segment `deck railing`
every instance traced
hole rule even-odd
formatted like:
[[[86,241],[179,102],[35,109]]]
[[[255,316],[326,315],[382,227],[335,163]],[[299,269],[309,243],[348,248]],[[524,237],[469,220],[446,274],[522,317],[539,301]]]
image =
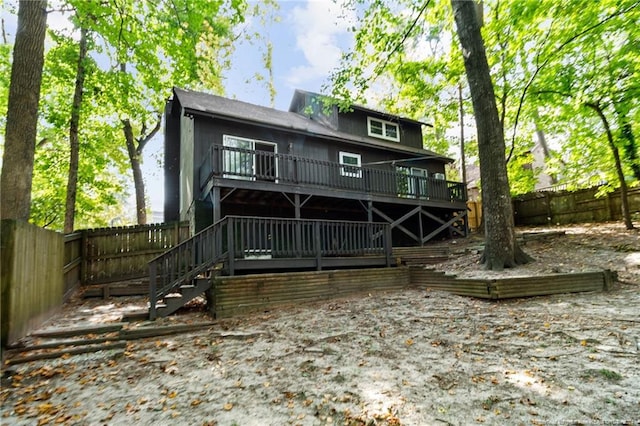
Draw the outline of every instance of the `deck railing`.
[[[321,259],[325,257],[344,257],[374,255],[385,256],[390,266],[392,253],[390,225],[385,223],[334,221],[323,220],[229,216],[203,230],[189,239],[149,262],[150,286],[150,318],[155,318],[156,303],[166,295],[173,292],[180,286],[207,272],[217,263],[224,262],[230,275],[234,274],[236,260],[240,259],[301,258],[314,258],[318,260],[318,266],[322,264]]]
[[[212,145],[199,170],[200,185],[202,189],[212,177],[217,177],[247,180],[270,181],[276,183],[305,185],[360,192],[370,194],[407,198],[414,198],[439,201],[458,202],[466,202],[466,194],[462,183],[429,177],[411,175],[394,170],[386,170],[381,168],[359,167],[285,154],[216,145]]]

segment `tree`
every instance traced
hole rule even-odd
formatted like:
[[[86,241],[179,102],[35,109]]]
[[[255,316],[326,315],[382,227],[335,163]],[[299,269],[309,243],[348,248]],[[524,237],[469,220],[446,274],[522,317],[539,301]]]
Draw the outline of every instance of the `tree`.
[[[134,184],[136,205],[136,215],[139,225],[147,222],[147,212],[144,182],[141,169],[142,155],[144,148],[160,129],[162,108],[172,86],[201,87],[216,93],[222,93],[222,70],[229,65],[228,58],[233,49],[234,28],[244,20],[248,5],[245,0],[233,1],[228,5],[214,0],[201,1],[194,8],[189,0],[162,0],[158,2],[142,1],[119,4],[86,2],[82,0],[69,0],[80,14],[91,15],[90,29],[101,38],[112,64],[107,81],[113,109],[119,115],[113,124],[121,130],[120,141],[124,140]],[[257,13],[261,9],[255,8],[252,13]]]
[[[250,7],[246,0],[231,1],[203,0],[195,8],[190,0],[152,0],[103,2],[80,0],[65,0],[55,5],[69,17],[74,26],[49,31],[51,43],[47,48],[41,98],[31,208],[31,220],[36,224],[62,230],[67,205],[67,228],[106,226],[114,219],[127,220],[117,205],[127,198],[125,176],[132,176],[136,193],[138,223],[146,223],[144,184],[140,167],[144,148],[160,127],[161,112],[173,85],[222,93],[222,71],[228,67],[234,42],[241,36],[246,40],[254,39],[256,34],[246,35],[240,25],[248,15],[260,16],[263,10],[274,5],[271,1]],[[11,45],[0,45],[2,70],[6,69]],[[87,32],[86,57],[79,39],[80,28]],[[6,99],[4,85],[0,91],[0,98]],[[2,128],[5,121],[0,117]]]
[[[44,55],[44,44],[46,29],[46,0],[21,0],[19,4],[18,23],[14,51],[9,94],[2,170],[0,180],[0,218],[28,221],[30,211],[32,179],[37,128],[38,112]]]
[[[616,172],[619,178],[621,194],[621,203],[623,219],[625,223],[626,229],[630,230],[634,228],[631,218],[629,209],[627,191],[628,193],[627,186],[622,168],[618,147],[615,144],[609,124],[602,107],[599,102],[589,102],[584,104],[595,111],[602,121],[609,146],[614,157]]]
[[[507,169],[512,195],[533,190],[540,169],[531,167],[531,156],[536,130],[544,129],[549,145],[544,171],[558,178],[557,183],[573,188],[589,186],[604,181],[608,182],[607,191],[622,186],[613,165],[600,120],[584,107],[585,103],[599,100],[606,114],[616,113],[609,118],[626,178],[640,174],[640,148],[636,143],[640,113],[640,56],[638,48],[640,0],[577,0],[562,3],[520,0],[503,2],[484,2],[482,33],[493,84],[499,118],[507,147]],[[350,0],[348,4],[365,5],[356,29],[354,50],[344,55],[343,66],[333,76],[334,96],[351,95],[359,102],[372,97],[374,86],[378,103],[390,111],[435,124],[435,138],[429,134],[424,146],[443,152],[449,150],[453,140],[442,136],[445,130],[456,126],[457,116],[453,114],[458,85],[464,74],[463,56],[457,44],[448,43],[450,31],[455,39],[450,1],[426,0],[419,2],[407,0],[380,0],[373,2]],[[570,81],[571,100],[551,93],[568,91],[562,84]],[[463,87],[463,105],[469,111],[468,96]],[[465,155],[474,158],[466,143]]]
[[[63,231],[64,225],[71,153],[70,140],[70,124],[73,113],[73,99],[76,92],[76,82],[79,60],[79,41],[72,28],[48,31],[49,48],[46,52],[39,113],[40,123],[36,148],[32,193],[31,220],[35,225]],[[78,116],[78,167],[74,222],[74,229],[108,226],[117,217],[121,224],[127,215],[120,204],[126,201],[127,177],[127,156],[119,138],[121,130],[113,125],[111,118],[113,108],[106,88],[108,75],[88,53],[83,64],[85,77],[83,85],[81,112]],[[88,52],[95,50],[94,37],[88,37]]]
[[[494,92],[477,15],[475,3],[463,0],[451,0],[458,36],[460,41],[476,122],[483,196],[483,208],[485,228],[485,248],[481,259],[486,268],[499,271],[506,267],[514,267],[532,260],[520,248],[515,237],[513,212],[506,166],[504,136],[497,109]]]
[[[82,105],[84,82],[86,75],[85,61],[87,54],[87,31],[84,27],[80,29],[79,51],[74,92],[69,129],[70,156],[66,198],[66,202],[64,232],[69,233],[73,232],[74,228],[77,185],[79,164],[79,132],[80,112]]]
[[[146,123],[143,123],[143,127],[140,132],[141,136],[136,139],[134,134],[130,119],[126,118],[122,120],[124,134],[128,153],[133,173],[135,191],[137,222],[139,224],[147,224],[145,189],[141,166],[141,159],[143,150],[146,145],[156,134],[159,130],[161,125],[161,116],[158,116],[154,127],[147,133]]]

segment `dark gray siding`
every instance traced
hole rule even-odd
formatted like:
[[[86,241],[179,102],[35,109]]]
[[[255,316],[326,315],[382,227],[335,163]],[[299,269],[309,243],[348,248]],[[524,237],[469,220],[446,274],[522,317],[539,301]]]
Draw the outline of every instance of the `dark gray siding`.
[[[423,149],[422,140],[422,131],[420,125],[396,119],[398,117],[393,117],[382,114],[376,114],[356,109],[352,111],[338,114],[338,130],[347,133],[355,135],[368,137],[368,122],[367,117],[371,117],[398,124],[400,132],[400,140],[399,144],[416,148]],[[391,144],[397,142],[389,141]]]
[[[411,167],[417,167],[428,170],[430,176],[436,173],[444,173],[444,162],[440,159],[421,159],[415,155],[409,153],[405,154],[337,141],[331,141],[311,136],[281,131],[258,126],[202,116],[196,116],[194,127],[194,158],[196,163],[194,168],[195,178],[197,182],[200,167],[212,144],[222,145],[224,134],[267,142],[276,143],[278,154],[290,154],[320,161],[339,163],[339,153],[342,151],[361,155],[362,166],[379,169],[393,171],[396,165],[401,165]],[[284,162],[278,166],[280,176],[285,173],[291,173],[292,169]]]

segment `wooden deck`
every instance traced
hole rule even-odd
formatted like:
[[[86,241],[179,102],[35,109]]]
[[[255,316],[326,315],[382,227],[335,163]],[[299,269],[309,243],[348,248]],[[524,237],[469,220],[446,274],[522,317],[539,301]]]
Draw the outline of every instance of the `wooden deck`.
[[[227,179],[232,180],[231,187],[242,187],[243,183],[262,190],[280,191],[289,192],[285,188],[289,187],[296,190],[291,192],[301,192],[315,195],[334,196],[341,194],[344,198],[367,200],[377,199],[388,202],[396,199],[404,203],[413,200],[419,203],[437,203],[454,204],[454,209],[466,208],[466,191],[463,183],[428,177],[412,175],[388,169],[348,166],[335,162],[325,161],[294,155],[216,145],[212,145],[208,153],[199,168],[199,185],[204,194],[209,192],[213,186],[221,186],[221,180]],[[240,167],[250,163],[257,167]]]

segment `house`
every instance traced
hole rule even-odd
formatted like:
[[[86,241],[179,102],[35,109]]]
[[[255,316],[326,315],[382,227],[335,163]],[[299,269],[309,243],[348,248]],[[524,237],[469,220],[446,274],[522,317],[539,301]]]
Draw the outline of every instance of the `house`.
[[[423,123],[358,106],[342,112],[327,96],[296,90],[288,112],[208,94],[175,88],[165,110],[165,221],[189,221],[193,237],[150,262],[150,316],[166,315],[212,286],[210,280],[202,277],[210,274],[214,265],[228,275],[264,270],[292,270],[392,266],[392,247],[421,246],[433,239],[466,234],[466,193],[463,183],[446,181],[445,165],[453,160],[423,148]],[[156,302],[162,303],[162,313],[157,310]]]
[[[448,236],[454,230],[452,218],[462,219],[466,213],[466,196],[463,184],[445,180],[445,165],[453,160],[422,148],[422,123],[357,106],[344,113],[319,94],[295,90],[289,111],[281,111],[204,93],[175,88],[173,98],[168,101],[165,116],[165,221],[188,220],[196,232],[229,215],[387,222],[392,226],[393,246],[418,246],[436,237]]]

